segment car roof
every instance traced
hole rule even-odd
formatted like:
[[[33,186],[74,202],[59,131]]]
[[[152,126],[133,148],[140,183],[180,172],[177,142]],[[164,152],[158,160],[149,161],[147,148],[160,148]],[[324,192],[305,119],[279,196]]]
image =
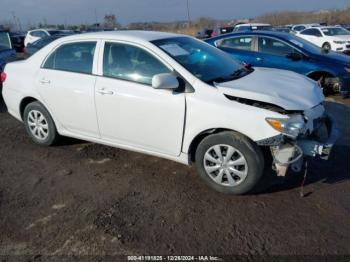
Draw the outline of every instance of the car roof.
[[[121,40],[140,41],[145,41],[149,42],[150,41],[168,38],[179,37],[186,35],[182,35],[173,33],[169,33],[153,31],[148,31],[128,30],[124,30],[122,31],[109,31],[93,32],[71,35],[64,38],[67,40],[81,40],[94,38],[99,39]]]
[[[270,24],[264,23],[247,23],[243,24],[239,24],[235,26],[237,27],[244,26],[271,26]]]
[[[290,35],[289,33],[273,31],[258,30],[256,31],[248,31],[234,32],[218,36],[214,38],[212,38],[210,39],[215,39],[215,38],[220,39],[229,37],[233,36],[248,35],[256,35],[271,36],[283,39],[287,39]]]

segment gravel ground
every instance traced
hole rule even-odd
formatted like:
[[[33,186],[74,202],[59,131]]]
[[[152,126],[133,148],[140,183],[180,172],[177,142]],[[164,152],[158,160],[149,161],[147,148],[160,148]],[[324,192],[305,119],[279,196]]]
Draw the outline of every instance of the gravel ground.
[[[67,140],[57,147],[45,148],[33,144],[26,135],[22,124],[7,114],[4,104],[0,101],[0,256],[25,255],[33,256],[33,260],[41,257],[36,255],[140,255],[144,254],[161,255],[285,255],[341,255],[350,254],[350,170],[349,166],[350,128],[350,115],[349,100],[330,98],[327,107],[337,117],[342,134],[330,160],[326,162],[310,162],[305,192],[307,196],[302,199],[299,194],[302,175],[291,174],[288,178],[260,194],[244,196],[229,196],[214,192],[201,181],[193,168],[158,158],[76,140]]]

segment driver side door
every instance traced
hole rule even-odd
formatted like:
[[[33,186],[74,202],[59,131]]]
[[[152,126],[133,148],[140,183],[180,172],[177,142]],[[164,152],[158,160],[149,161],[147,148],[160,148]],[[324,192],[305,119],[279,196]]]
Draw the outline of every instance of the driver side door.
[[[101,136],[103,140],[117,144],[128,148],[174,156],[178,156],[181,152],[185,115],[185,94],[181,92],[175,92],[171,90],[166,90],[154,89],[152,86],[152,79],[154,75],[165,73],[171,73],[172,69],[167,66],[155,55],[147,49],[129,43],[111,42],[106,42],[104,45],[102,58],[100,62],[102,66],[102,76],[97,77],[95,88],[95,97],[98,122]]]
[[[256,56],[255,61],[256,66],[273,68],[289,70],[300,73],[304,72],[305,61],[301,56],[298,60],[288,57],[293,53],[299,53],[299,51],[294,48],[286,43],[277,39],[263,36],[259,36],[258,40],[257,49],[258,47],[258,52]]]

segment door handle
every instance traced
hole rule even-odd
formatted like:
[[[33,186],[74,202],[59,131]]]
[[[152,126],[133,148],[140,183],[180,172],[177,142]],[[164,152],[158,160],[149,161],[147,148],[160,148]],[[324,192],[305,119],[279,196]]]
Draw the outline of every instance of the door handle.
[[[265,59],[258,57],[255,59],[258,61],[263,61]]]
[[[51,81],[44,78],[39,81],[41,84],[50,84],[51,82]]]
[[[102,95],[112,95],[115,93],[113,91],[107,90],[104,88],[100,89],[97,91],[97,92]]]

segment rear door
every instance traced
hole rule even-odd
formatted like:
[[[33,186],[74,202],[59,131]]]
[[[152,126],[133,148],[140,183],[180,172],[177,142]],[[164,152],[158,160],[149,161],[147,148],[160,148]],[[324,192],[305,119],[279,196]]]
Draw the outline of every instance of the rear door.
[[[96,78],[93,74],[94,62],[97,59],[95,53],[97,42],[89,40],[62,44],[51,53],[43,64],[36,77],[36,84],[41,96],[49,110],[65,129],[76,134],[93,137],[99,137],[99,133],[96,116],[94,96],[94,89]]]
[[[238,60],[245,63],[255,65],[255,61],[256,62],[254,58],[256,54],[255,53],[252,49],[253,49],[254,36],[245,35],[243,36],[237,36],[221,39],[215,42],[215,45],[220,49],[228,53],[233,57]]]

